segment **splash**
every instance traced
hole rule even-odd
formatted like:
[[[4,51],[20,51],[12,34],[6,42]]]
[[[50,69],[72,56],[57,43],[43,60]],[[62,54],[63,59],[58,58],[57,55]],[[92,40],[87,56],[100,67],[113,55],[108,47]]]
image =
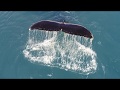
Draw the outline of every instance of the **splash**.
[[[29,31],[29,35],[27,43],[24,50],[23,51],[24,56],[30,61],[32,62],[36,62],[46,66],[53,67],[55,67],[69,71],[75,72],[78,73],[87,75],[96,71],[97,67],[96,56],[97,56],[95,52],[92,49],[92,42],[91,40],[84,37],[72,35],[59,31],[60,32],[52,31],[54,32],[38,30],[32,30],[34,31]]]

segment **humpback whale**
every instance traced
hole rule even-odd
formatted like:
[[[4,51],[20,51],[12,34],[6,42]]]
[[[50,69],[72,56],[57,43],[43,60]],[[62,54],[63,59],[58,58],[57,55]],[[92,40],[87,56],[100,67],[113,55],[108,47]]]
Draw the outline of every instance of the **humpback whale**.
[[[92,37],[93,39],[93,36],[91,32],[84,27],[80,25],[76,24],[61,22],[54,21],[48,20],[43,20],[41,21],[40,21],[36,23],[34,23],[34,24],[30,26],[29,30],[38,30],[53,31],[60,31],[60,30],[66,33],[72,34],[73,35],[77,35],[86,37],[91,39]]]

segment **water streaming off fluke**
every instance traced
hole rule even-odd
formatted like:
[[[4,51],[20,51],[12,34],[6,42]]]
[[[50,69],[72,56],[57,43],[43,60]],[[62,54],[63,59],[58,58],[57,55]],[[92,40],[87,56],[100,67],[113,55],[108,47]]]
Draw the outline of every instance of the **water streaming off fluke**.
[[[44,65],[52,67],[56,67],[62,69],[87,75],[96,71],[97,67],[96,57],[97,57],[96,53],[92,50],[92,40],[84,37],[68,34],[61,31],[52,31],[54,32],[49,31],[35,30],[31,31],[30,29],[29,34],[29,35],[27,43],[23,52],[26,58],[28,58],[29,61],[34,62],[41,63],[39,64]]]

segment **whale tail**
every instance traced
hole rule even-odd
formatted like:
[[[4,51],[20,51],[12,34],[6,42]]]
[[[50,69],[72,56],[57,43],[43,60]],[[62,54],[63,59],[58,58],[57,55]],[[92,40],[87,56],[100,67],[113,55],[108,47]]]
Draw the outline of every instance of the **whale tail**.
[[[66,21],[64,20],[61,22],[52,21],[48,20],[43,20],[45,21],[41,21],[34,24],[28,29],[31,30],[38,30],[53,31],[58,31],[62,30],[63,32],[68,33],[73,35],[77,35],[82,36],[89,38],[93,38],[93,36],[91,32],[84,27],[76,24],[66,23]]]

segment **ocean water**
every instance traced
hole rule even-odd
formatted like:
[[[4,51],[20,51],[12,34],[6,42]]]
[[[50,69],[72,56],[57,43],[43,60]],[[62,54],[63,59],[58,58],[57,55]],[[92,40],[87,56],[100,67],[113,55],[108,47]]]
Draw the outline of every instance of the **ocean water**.
[[[113,79],[120,78],[120,40],[119,36],[120,32],[120,11],[0,11],[0,78],[3,79],[26,79],[24,78],[31,79],[59,79],[86,79]],[[93,34],[94,38],[93,40],[88,39],[80,36],[71,35],[66,33],[60,32],[36,31],[38,30],[30,31],[29,28],[33,23],[40,21],[41,20],[47,20],[62,21],[64,20],[69,23],[79,24],[85,27]]]

